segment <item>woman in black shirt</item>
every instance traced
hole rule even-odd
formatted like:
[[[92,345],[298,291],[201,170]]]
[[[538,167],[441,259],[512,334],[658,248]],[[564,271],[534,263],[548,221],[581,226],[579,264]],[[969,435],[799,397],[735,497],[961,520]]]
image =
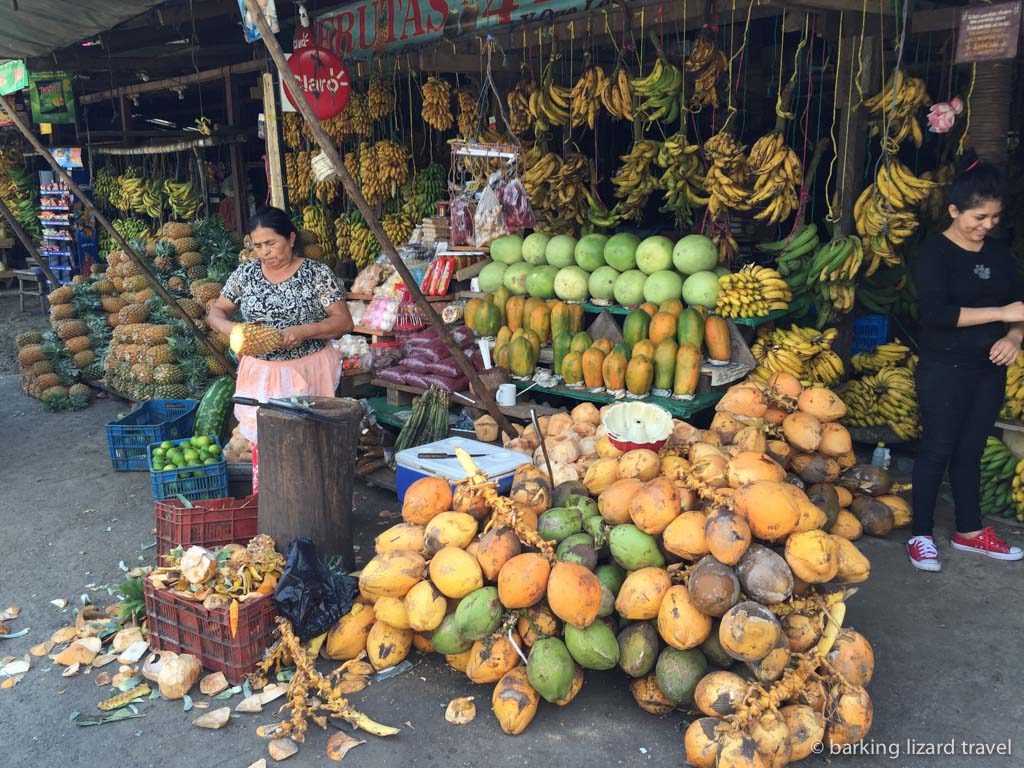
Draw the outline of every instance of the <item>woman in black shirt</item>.
[[[918,296],[922,328],[920,362],[915,375],[923,433],[913,475],[913,529],[906,550],[913,566],[924,571],[941,570],[932,532],[934,509],[939,488],[948,464],[955,506],[956,530],[950,541],[954,549],[976,552],[1001,560],[1020,560],[1024,555],[1020,548],[1008,546],[991,527],[982,527],[980,511],[980,458],[1003,401],[1007,366],[1018,358],[1024,333],[1024,291],[1007,244],[988,237],[1001,219],[1005,194],[1002,173],[994,165],[974,163],[955,180],[949,194],[950,227],[922,243],[912,268]]]

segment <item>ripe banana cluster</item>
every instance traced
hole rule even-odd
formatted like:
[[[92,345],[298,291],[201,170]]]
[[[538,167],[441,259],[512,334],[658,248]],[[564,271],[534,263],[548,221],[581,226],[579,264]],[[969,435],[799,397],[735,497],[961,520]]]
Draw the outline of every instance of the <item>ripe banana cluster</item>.
[[[704,143],[704,153],[710,164],[706,175],[705,184],[709,197],[708,210],[712,217],[716,218],[726,210],[746,211],[751,209],[750,199],[752,194],[749,188],[749,172],[746,162],[745,148],[729,133],[720,130]]]
[[[897,69],[888,77],[880,92],[865,100],[864,104],[873,117],[870,124],[870,136],[882,135],[884,141],[900,145],[909,135],[918,149],[922,146],[924,135],[917,116],[920,109],[932,103],[927,93],[925,83],[921,78],[907,77],[903,70]]]
[[[376,121],[383,119],[392,113],[395,107],[395,94],[383,76],[375,74],[370,80],[367,91],[367,112],[371,120]]]
[[[570,122],[570,106],[571,90],[558,84],[553,81],[552,63],[549,62],[543,73],[540,87],[529,96],[529,109],[536,123],[536,130],[542,133],[552,127],[564,126]]]
[[[1003,443],[997,438],[989,436],[981,460],[981,492],[980,507],[983,515],[1011,517],[1024,522],[1024,468],[1016,455]]]
[[[722,316],[734,318],[762,317],[773,311],[788,309],[792,294],[787,284],[776,270],[758,265],[748,265],[738,272],[721,276],[719,281],[720,291],[717,301],[715,311]]]
[[[601,105],[600,95],[606,86],[607,77],[602,67],[598,65],[586,66],[570,93],[570,123],[572,127],[581,127],[585,125],[593,131]]]
[[[658,180],[651,168],[657,160],[661,146],[660,142],[649,140],[637,140],[628,153],[620,156],[622,164],[611,180],[614,187],[614,195],[618,200],[612,212],[621,220],[632,219],[639,222],[650,197],[657,187]]]
[[[757,339],[750,349],[759,365],[751,375],[766,382],[773,373],[782,372],[790,373],[806,385],[816,385],[831,387],[840,382],[846,373],[842,359],[831,349],[838,333],[835,328],[823,330],[793,325],[789,329],[777,328],[770,330],[764,326],[758,329]]]
[[[892,342],[876,346],[871,353],[859,353],[852,356],[851,365],[858,374],[877,372],[887,367],[907,367],[910,371],[915,371],[918,358],[912,352],[910,348],[897,339]]]
[[[767,204],[763,210],[754,215],[756,219],[776,224],[788,219],[791,214],[799,208],[798,190],[803,182],[803,170],[800,158],[791,148],[785,145],[785,140],[781,133],[772,132],[758,139],[751,148],[748,160],[748,166],[755,179],[752,196],[749,201],[751,205]]]
[[[530,97],[536,90],[536,86],[532,79],[523,78],[516,83],[506,96],[506,100],[508,108],[508,128],[514,135],[524,135],[533,124],[533,117],[530,107]]]
[[[881,370],[850,381],[841,397],[848,408],[844,422],[849,426],[870,427],[886,425],[902,440],[910,440],[920,435],[921,430],[913,371],[905,367],[886,367]]]
[[[690,107],[695,110],[707,106],[717,108],[719,104],[717,81],[722,73],[728,66],[728,60],[724,52],[719,49],[709,35],[701,34],[695,42],[689,58],[685,61],[685,70],[695,77],[694,89],[690,99]]]
[[[156,178],[152,178],[146,183],[142,195],[142,210],[136,212],[143,213],[151,218],[158,219],[162,218],[163,211],[167,203],[167,194],[164,187],[163,180]]]
[[[669,124],[678,120],[680,113],[680,94],[684,84],[684,70],[668,61],[663,55],[659,55],[650,73],[644,77],[632,79],[633,91],[639,99],[635,117],[649,124],[656,123]]]
[[[143,198],[146,188],[146,181],[139,176],[126,174],[118,177],[118,191],[115,197],[115,207],[123,213],[145,213],[145,208]]]
[[[606,80],[600,94],[601,103],[605,109],[614,120],[625,120],[632,123],[635,118],[633,111],[633,87],[631,79],[625,69],[621,66],[616,68]]]
[[[731,265],[733,261],[739,254],[740,249],[737,241],[729,229],[715,227],[710,237],[716,247],[718,254],[718,263],[722,265]]]
[[[349,237],[348,252],[358,268],[362,269],[372,263],[379,255],[380,251],[378,243],[365,223],[360,220],[352,223],[349,230]]]
[[[303,145],[302,125],[303,121],[301,114],[294,112],[285,112],[282,120],[283,128],[282,135],[284,143],[289,149],[297,151],[301,149]]]
[[[571,231],[587,220],[588,206],[591,196],[589,189],[592,176],[592,162],[580,154],[570,153],[564,161],[557,154],[543,151],[537,144],[522,156],[525,171],[522,180],[527,192],[534,214],[545,221],[549,230],[557,232]]]
[[[1008,367],[1005,389],[1004,401],[1000,416],[1020,421],[1024,416],[1024,356],[1019,356],[1017,360]]]
[[[169,179],[164,182],[164,188],[173,218],[180,221],[189,221],[194,219],[201,203],[194,181],[176,182]]]
[[[673,214],[676,226],[682,229],[690,226],[693,221],[693,209],[708,203],[704,188],[704,173],[700,158],[700,146],[689,142],[685,134],[680,131],[666,139],[659,148],[656,159],[656,165],[664,170],[657,182],[657,187],[663,194],[663,202],[658,211]]]
[[[437,131],[444,132],[451,128],[454,121],[450,106],[451,86],[447,81],[432,76],[422,85],[422,107],[421,114],[425,122]]]
[[[955,167],[953,163],[944,163],[935,170],[924,172],[920,178],[935,184],[931,189],[922,207],[925,218],[934,230],[940,230],[945,229],[949,221],[946,199],[946,194],[955,176]]]
[[[333,228],[333,222],[327,209],[322,205],[318,203],[305,206],[302,211],[303,221],[303,229],[313,233],[317,243],[323,251],[325,261],[330,264],[334,261],[333,257],[334,247],[336,243],[336,235]]]
[[[372,144],[365,142],[359,144],[357,151],[346,153],[345,160],[346,166],[354,178],[358,178],[361,191],[369,204],[374,205],[395,197],[402,186],[407,181],[409,172],[407,151],[404,146],[390,139],[385,139]],[[353,174],[354,169],[359,172]]]
[[[916,209],[928,198],[936,183],[917,176],[895,157],[887,157],[879,167],[874,183],[867,186],[855,203],[854,215],[857,231],[864,240],[864,246],[869,255],[869,262],[865,274],[869,276],[882,264],[893,266],[903,263],[898,248],[913,235],[919,225]]]
[[[398,212],[385,214],[381,220],[381,225],[389,239],[397,248],[407,243],[417,222],[411,209],[407,210],[404,208]]]
[[[461,90],[456,93],[458,107],[457,124],[460,136],[467,140],[475,140],[479,138],[479,112],[476,98],[469,92]]]
[[[294,153],[286,153],[284,157],[285,163],[285,180],[288,191],[288,198],[295,203],[306,200],[314,183],[314,177],[312,171],[310,152],[305,151]]]
[[[344,135],[371,136],[373,132],[373,122],[370,118],[367,99],[365,95],[353,91],[345,108],[339,116],[340,120],[339,125],[335,130]]]

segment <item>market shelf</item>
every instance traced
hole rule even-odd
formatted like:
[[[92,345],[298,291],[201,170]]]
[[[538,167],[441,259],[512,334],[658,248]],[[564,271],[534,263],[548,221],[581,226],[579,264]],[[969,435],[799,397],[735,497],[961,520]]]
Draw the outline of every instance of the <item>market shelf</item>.
[[[735,324],[750,327],[757,327],[766,323],[787,316],[790,310],[786,310],[775,310],[768,314],[768,315],[750,318],[730,318]]]
[[[687,401],[651,395],[641,399],[645,402],[660,406],[679,418],[685,420],[702,411],[715,405],[725,395],[725,389],[699,394]],[[576,389],[564,386],[547,387],[534,384],[532,381],[521,380],[514,382],[518,391],[528,390],[532,392],[564,397],[570,399],[606,404],[630,401],[625,398],[617,398],[605,392],[596,393],[584,388]]]
[[[372,294],[353,293],[349,292],[346,295],[346,300],[351,301],[371,301],[376,297]],[[426,298],[428,302],[442,302],[453,301],[455,297],[449,296],[429,296],[424,298]]]
[[[70,212],[71,208],[67,206],[40,206],[39,210],[43,211],[66,212]]]
[[[65,236],[45,235],[41,236],[45,240],[68,242],[73,241],[73,238]]]

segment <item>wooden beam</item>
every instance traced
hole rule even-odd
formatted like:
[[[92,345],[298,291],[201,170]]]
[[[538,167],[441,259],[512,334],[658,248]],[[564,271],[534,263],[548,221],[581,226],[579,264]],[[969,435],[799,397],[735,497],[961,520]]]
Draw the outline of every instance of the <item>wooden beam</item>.
[[[284,175],[282,151],[281,120],[277,102],[277,89],[273,73],[267,72],[262,75],[263,95],[263,109],[265,120],[266,163],[270,195],[271,206],[284,210],[287,206],[285,193],[286,185]]]
[[[912,34],[916,35],[936,32],[951,31],[957,29],[959,22],[959,15],[960,7],[944,7],[940,8],[933,8],[914,12],[912,16]]]
[[[229,157],[236,201],[235,210],[235,229],[240,233],[244,231],[244,221],[245,207],[243,203],[247,200],[247,187],[240,149],[237,143],[232,143],[229,147]],[[235,84],[229,74],[224,80],[226,103],[226,121],[230,129],[235,127],[237,119],[237,101],[235,97]]]
[[[267,65],[265,60],[260,59],[245,62],[186,75],[147,82],[86,95],[79,98],[79,102],[84,105],[101,102],[113,98],[136,95],[161,91],[168,91],[181,87],[223,79],[227,76],[266,71]]]
[[[43,260],[36,245],[22,227],[1,197],[0,199],[0,213],[10,226],[15,235],[29,254],[35,261],[44,274],[46,278],[55,288],[60,283],[46,261]]]
[[[236,146],[246,141],[246,136],[242,134],[231,136],[205,136],[201,138],[175,141],[149,145],[127,147],[95,146],[90,150],[94,154],[100,155],[121,156],[166,154],[177,152],[192,151],[196,149],[224,145]]]
[[[229,371],[235,371],[235,366],[200,330],[193,319],[184,311],[153,273],[144,260],[140,258],[102,212],[95,205],[82,189],[58,163],[52,154],[42,144],[5,96],[0,96],[0,107],[32,146],[44,159],[58,177],[96,219],[135,265],[150,286],[179,318],[183,320],[196,339],[207,348],[211,355]]]
[[[434,329],[454,360],[473,388],[482,405],[495,420],[502,432],[513,438],[518,434],[496,403],[492,390],[484,383],[471,362],[451,336],[442,319],[420,290],[419,285],[381,225],[377,215],[364,198],[359,187],[349,173],[336,147],[316,117],[302,92],[296,77],[288,67],[284,54],[270,28],[257,0],[245,0],[250,16],[259,29],[264,44],[275,64],[284,85],[293,97],[302,116],[312,132],[317,144],[330,162],[350,199],[354,202],[393,267],[398,273],[421,313]]]

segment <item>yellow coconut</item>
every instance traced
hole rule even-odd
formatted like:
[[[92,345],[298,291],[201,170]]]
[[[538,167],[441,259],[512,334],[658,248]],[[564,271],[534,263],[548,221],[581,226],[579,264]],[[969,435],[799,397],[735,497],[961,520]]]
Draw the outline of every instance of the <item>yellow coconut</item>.
[[[658,476],[660,469],[660,458],[656,452],[646,449],[638,449],[627,452],[619,458],[617,466],[617,475],[619,479],[625,479],[634,478],[646,481],[650,480]]]
[[[376,621],[373,606],[360,603],[354,603],[350,611],[339,619],[331,628],[322,648],[322,653],[326,658],[334,660],[347,660],[354,659],[366,649],[368,633]]]
[[[780,622],[769,609],[751,600],[734,605],[722,618],[719,628],[719,639],[722,646],[729,655],[741,661],[754,662],[763,659],[777,647],[784,636]]]
[[[601,425],[601,416],[596,406],[591,403],[588,402],[580,404],[573,408],[570,414],[573,424],[587,423],[596,427]]]
[[[648,620],[657,617],[664,596],[673,584],[665,568],[648,567],[629,572],[622,584],[615,601],[615,609],[622,618],[633,620]]]
[[[644,532],[651,535],[660,535],[680,513],[680,497],[675,485],[671,479],[664,477],[658,477],[645,483],[631,500],[629,506],[629,516],[637,527]]]
[[[497,579],[499,572],[506,562],[521,553],[521,543],[514,531],[507,526],[493,528],[482,536],[479,540],[475,554],[486,580],[492,582]]]
[[[498,588],[499,600],[505,608],[512,609],[527,608],[536,604],[545,596],[550,572],[550,565],[544,556],[536,553],[523,553],[508,560],[498,574]]]
[[[465,673],[473,650],[471,649],[459,654],[450,654],[445,656],[446,663],[458,672]]]
[[[834,486],[838,499],[839,506],[842,508],[847,508],[852,504],[853,498],[852,492],[846,488],[838,485]]]
[[[803,391],[797,401],[797,405],[799,410],[812,416],[822,423],[837,421],[846,415],[846,407],[842,400],[832,391],[823,387],[810,387]]]
[[[822,425],[820,421],[810,414],[798,411],[787,416],[782,425],[783,433],[787,442],[798,450],[805,453],[811,453],[817,450],[822,440]]]
[[[388,551],[375,556],[363,568],[359,578],[359,587],[361,592],[372,599],[380,597],[403,597],[417,583],[423,578],[425,562],[420,553],[407,551]]]
[[[517,630],[527,648],[532,647],[535,641],[543,637],[557,636],[560,632],[561,626],[559,621],[546,604],[540,603],[521,612],[517,625]]]
[[[698,560],[709,552],[705,531],[707,516],[703,511],[696,510],[683,512],[671,522],[662,534],[662,545],[665,550],[685,560],[692,561]]]
[[[834,670],[839,673],[846,682],[858,686],[866,686],[870,683],[873,676],[875,661],[872,647],[865,637],[855,630],[848,628],[842,628],[832,648],[826,658]]]
[[[616,459],[624,454],[622,451],[611,443],[610,439],[607,435],[603,435],[596,440],[596,447],[597,455],[601,458],[607,458]]]
[[[817,450],[827,456],[838,457],[846,454],[853,449],[852,440],[849,432],[843,425],[833,422],[822,423],[822,439]]]
[[[700,482],[713,488],[723,488],[728,486],[728,480],[726,476],[728,461],[724,455],[709,455],[694,462],[692,469],[692,476]]]
[[[602,584],[592,572],[582,565],[566,562],[557,562],[552,567],[548,578],[547,599],[551,611],[561,620],[578,628],[586,628],[596,619],[602,603]]]
[[[884,495],[876,497],[876,500],[884,504],[889,508],[893,516],[893,527],[898,528],[909,526],[912,521],[912,510],[910,505],[906,500],[899,496],[893,495]]]
[[[695,768],[715,768],[718,746],[718,729],[725,726],[725,721],[715,717],[702,717],[691,722],[686,731],[684,737],[685,758],[687,763]]]
[[[838,572],[839,562],[838,548],[835,537],[821,530],[813,530],[791,535],[786,541],[785,558],[795,576],[809,583],[822,583],[832,580]]]
[[[846,539],[852,541],[860,538],[863,534],[863,529],[859,520],[850,512],[844,508],[839,511],[835,522],[829,530],[829,533]]]
[[[744,450],[740,452],[727,463],[726,478],[731,487],[738,488],[746,484],[761,481],[780,483],[785,478],[786,472],[776,461],[764,453]]]
[[[803,391],[803,387],[799,379],[791,373],[780,371],[772,374],[766,382],[768,389],[773,390],[776,395],[791,399],[795,401]]]
[[[733,445],[743,452],[764,453],[767,446],[767,441],[765,433],[762,429],[754,426],[747,426],[742,429],[734,436]]]
[[[600,458],[589,466],[583,480],[583,484],[590,495],[595,497],[605,491],[619,478],[617,474],[618,459],[612,458]]]
[[[443,594],[428,580],[424,580],[414,586],[405,596],[405,608],[410,628],[418,632],[430,632],[437,628],[444,618],[447,608],[447,602]]]
[[[676,649],[684,650],[696,647],[705,641],[711,633],[712,621],[710,617],[699,611],[692,601],[689,591],[685,585],[677,584],[668,589],[662,600],[657,617],[657,623],[659,634],[666,643]]]
[[[769,440],[766,444],[765,452],[783,467],[787,467],[794,453],[789,444],[782,440]]]
[[[694,703],[705,716],[722,718],[735,713],[736,707],[745,699],[748,689],[748,683],[741,677],[734,673],[726,671],[714,671],[704,676],[699,682],[694,693]]]
[[[637,704],[646,712],[657,715],[664,715],[674,710],[676,706],[658,687],[655,674],[651,673],[647,676],[633,680],[630,684],[630,691]]]
[[[830,747],[834,749],[857,743],[863,740],[870,730],[873,719],[873,707],[869,694],[864,688],[856,686],[845,686],[839,696],[834,701],[834,711],[830,716],[827,728],[827,739]]]
[[[689,448],[688,458],[692,464],[710,456],[725,458],[725,455],[720,445],[702,441],[693,443]]]
[[[766,764],[758,751],[752,737],[741,731],[726,731],[720,739],[716,761],[717,768],[765,768]]]
[[[710,430],[718,435],[723,446],[732,444],[735,436],[741,432],[746,426],[731,413],[727,411],[718,411],[713,418],[710,426]]]
[[[520,658],[515,648],[505,634],[493,640],[479,641],[474,642],[470,652],[470,656],[466,669],[466,675],[473,682],[479,684],[497,683],[508,671],[519,665]]]
[[[408,616],[403,598],[389,597],[379,597],[374,604],[374,614],[377,621],[385,623],[397,629],[410,629]]]
[[[808,757],[818,749],[823,742],[825,729],[825,719],[823,715],[809,706],[801,704],[790,704],[779,709],[779,713],[785,721],[789,734],[789,740],[791,751],[790,758],[793,763]]]
[[[743,556],[751,544],[751,532],[749,526],[744,518],[726,510],[719,510],[708,516],[705,527],[705,537],[710,553],[717,559],[727,565],[735,565]]]
[[[673,480],[680,479],[690,470],[691,464],[687,459],[680,456],[671,455],[667,455],[661,458],[660,474]]]
[[[771,541],[779,540],[789,534],[798,524],[800,517],[800,510],[792,492],[785,483],[770,481],[759,481],[745,485],[737,490],[733,497],[736,513],[745,519],[750,528],[751,534],[758,538]]]
[[[497,683],[492,694],[492,709],[502,731],[509,735],[517,735],[523,732],[536,714],[540,698],[537,692],[528,681],[526,667],[520,665],[507,672]]]
[[[430,579],[442,594],[451,598],[461,598],[483,586],[483,574],[477,559],[472,555],[461,549],[449,546],[441,549],[431,560],[429,566]]]
[[[476,518],[467,513],[449,512],[442,512],[434,517],[426,526],[424,535],[425,549],[429,557],[445,546],[453,546],[464,549],[472,542],[477,533],[478,525]]]
[[[403,501],[402,515],[404,520],[409,523],[425,525],[436,515],[451,509],[452,501],[451,487],[446,479],[429,476],[418,479],[412,483],[406,491]]]
[[[368,660],[375,669],[379,670],[397,665],[407,657],[412,645],[413,634],[412,630],[393,627],[381,621],[376,621],[369,631],[366,642],[366,651]]]
[[[838,535],[832,535],[837,547],[838,565],[835,581],[841,584],[855,584],[865,582],[870,577],[870,561],[849,539]]]
[[[795,653],[805,653],[815,646],[820,637],[821,629],[819,622],[805,615],[799,614],[790,614],[782,619],[781,623],[789,644],[790,650]]]
[[[424,549],[424,540],[425,530],[424,526],[410,523],[401,523],[387,529],[377,536],[375,540],[375,554],[392,551],[406,551],[419,552]]]
[[[791,760],[791,750],[789,728],[784,718],[778,712],[768,711],[763,713],[755,723],[750,733],[751,737],[755,743],[757,751],[763,762],[765,768],[784,768]]]
[[[603,520],[611,525],[619,525],[631,522],[630,511],[630,504],[644,486],[643,482],[638,479],[616,480],[598,496],[598,507]]]

